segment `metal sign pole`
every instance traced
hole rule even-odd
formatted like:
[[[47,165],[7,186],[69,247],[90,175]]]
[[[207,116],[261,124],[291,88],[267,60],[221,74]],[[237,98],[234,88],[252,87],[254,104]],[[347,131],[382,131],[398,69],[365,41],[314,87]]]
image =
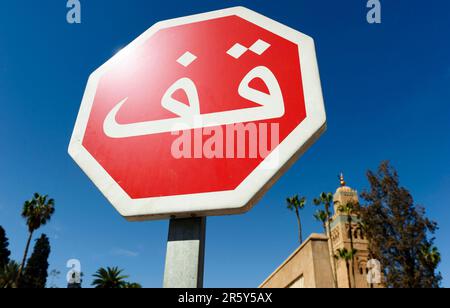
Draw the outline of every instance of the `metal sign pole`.
[[[177,219],[170,219],[165,265],[163,288],[203,288],[203,282],[204,261],[205,243],[206,217],[195,217],[197,218]]]

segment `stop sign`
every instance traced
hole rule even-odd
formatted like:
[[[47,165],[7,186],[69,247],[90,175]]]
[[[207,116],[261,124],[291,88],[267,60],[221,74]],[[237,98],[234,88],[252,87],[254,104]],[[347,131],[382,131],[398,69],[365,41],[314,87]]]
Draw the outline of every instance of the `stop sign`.
[[[133,220],[230,214],[246,212],[277,179],[325,129],[326,120],[313,40],[308,36],[243,7],[236,7],[157,23],[92,73],[88,81],[69,147],[69,153],[111,203],[126,219]]]

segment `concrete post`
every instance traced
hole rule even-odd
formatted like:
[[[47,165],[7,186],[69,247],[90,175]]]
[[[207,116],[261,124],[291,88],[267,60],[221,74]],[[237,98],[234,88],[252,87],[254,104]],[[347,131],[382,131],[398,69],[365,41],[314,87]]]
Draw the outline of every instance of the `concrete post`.
[[[178,219],[171,219],[169,225],[169,230],[167,246],[163,286],[165,288],[203,288],[203,282],[204,260],[205,243],[206,217],[196,217],[198,218]]]

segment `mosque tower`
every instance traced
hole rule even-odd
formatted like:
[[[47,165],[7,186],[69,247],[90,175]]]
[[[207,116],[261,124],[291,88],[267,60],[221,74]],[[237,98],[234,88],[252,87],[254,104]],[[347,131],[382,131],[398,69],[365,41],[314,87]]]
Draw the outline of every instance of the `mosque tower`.
[[[367,273],[366,265],[369,258],[368,243],[360,226],[359,212],[357,208],[359,204],[358,192],[347,186],[342,173],[340,174],[340,187],[338,187],[333,197],[334,205],[334,214],[331,221],[331,236],[335,255],[338,255],[338,250],[346,249],[349,253],[351,251],[352,241],[355,251],[353,269],[351,259],[349,262],[349,269],[347,269],[347,264],[345,260],[340,258],[336,259],[337,282],[339,288],[348,288],[350,279],[351,287],[364,288],[368,287],[366,275]],[[345,211],[346,206],[351,208],[352,204],[355,209],[351,211]],[[349,216],[351,222],[349,223]]]

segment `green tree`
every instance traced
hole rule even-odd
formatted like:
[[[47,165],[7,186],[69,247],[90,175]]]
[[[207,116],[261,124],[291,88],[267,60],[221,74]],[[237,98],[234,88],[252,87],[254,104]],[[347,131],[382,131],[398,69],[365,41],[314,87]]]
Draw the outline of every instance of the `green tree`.
[[[331,235],[331,216],[332,218],[331,211],[331,207],[334,203],[333,198],[333,193],[328,193],[322,192],[319,197],[314,199],[313,202],[316,206],[323,206],[323,210],[320,212],[325,216],[320,218],[325,219],[325,232],[328,238],[328,246],[330,261],[332,269],[334,287],[337,288],[337,279],[336,262],[334,256],[334,247]]]
[[[436,269],[441,260],[441,256],[437,248],[430,243],[427,243],[421,247],[420,252],[420,257],[419,255],[422,270],[425,274],[424,285],[428,287],[435,287],[433,288],[439,287],[439,282],[442,278],[440,273],[436,273]]]
[[[9,244],[8,239],[6,236],[5,230],[4,230],[2,226],[0,226],[0,270],[5,267],[9,263],[10,259],[9,260],[10,252],[8,248]]]
[[[426,217],[424,209],[414,203],[413,197],[407,189],[400,186],[398,172],[387,163],[383,161],[376,172],[368,171],[367,176],[371,188],[361,194],[367,205],[361,209],[361,218],[366,226],[366,236],[370,243],[370,248],[374,258],[379,260],[383,268],[385,286],[393,288],[430,288],[439,287],[441,279],[440,273],[435,273],[440,259],[438,251],[433,245],[434,239],[432,235],[437,229],[437,224]]]
[[[305,207],[306,203],[306,199],[305,197],[301,197],[301,198],[297,195],[294,196],[286,199],[287,207],[287,208],[295,213],[297,220],[299,236],[299,240],[300,244],[303,242],[302,229],[302,225],[299,211]]]
[[[321,222],[324,230],[324,233],[327,234],[327,226],[328,216],[325,211],[321,210],[317,210],[314,215],[314,217],[317,221]]]
[[[55,210],[55,203],[53,199],[48,199],[48,195],[42,195],[35,193],[32,198],[24,203],[22,212],[22,216],[26,221],[28,227],[29,235],[26,245],[23,257],[19,271],[18,279],[20,279],[26,261],[30,243],[34,232],[49,221]]]
[[[350,251],[349,252],[346,248],[342,248],[337,250],[337,255],[335,255],[336,260],[337,259],[340,259],[344,261],[346,265],[347,272],[347,276],[349,288],[353,288],[352,287],[350,272],[350,261],[352,261],[354,256],[355,255],[357,251],[354,249]]]
[[[16,288],[17,286],[16,282],[18,277],[19,270],[19,266],[17,262],[13,261],[11,261],[1,269],[0,270],[0,288]]]
[[[117,267],[108,267],[106,268],[101,268],[97,270],[97,272],[92,276],[96,279],[91,284],[96,288],[124,288],[127,282],[124,280],[129,277],[125,275],[121,275],[123,271]]]
[[[142,286],[138,283],[136,283],[126,282],[123,288],[130,288],[135,289],[142,288]]]
[[[348,203],[344,204],[338,206],[338,210],[346,215],[347,219],[347,223],[348,237],[350,241],[350,247],[351,251],[354,251],[353,229],[352,227],[353,219],[352,217],[358,213],[359,213],[359,205],[353,202],[346,202]],[[353,285],[356,286],[355,265],[354,254],[352,254],[351,267],[352,276],[353,280]]]
[[[49,267],[48,259],[51,251],[50,244],[48,237],[43,233],[40,238],[36,240],[32,255],[28,260],[27,264],[19,281],[19,287],[24,288],[45,288],[48,275],[48,265]]]

